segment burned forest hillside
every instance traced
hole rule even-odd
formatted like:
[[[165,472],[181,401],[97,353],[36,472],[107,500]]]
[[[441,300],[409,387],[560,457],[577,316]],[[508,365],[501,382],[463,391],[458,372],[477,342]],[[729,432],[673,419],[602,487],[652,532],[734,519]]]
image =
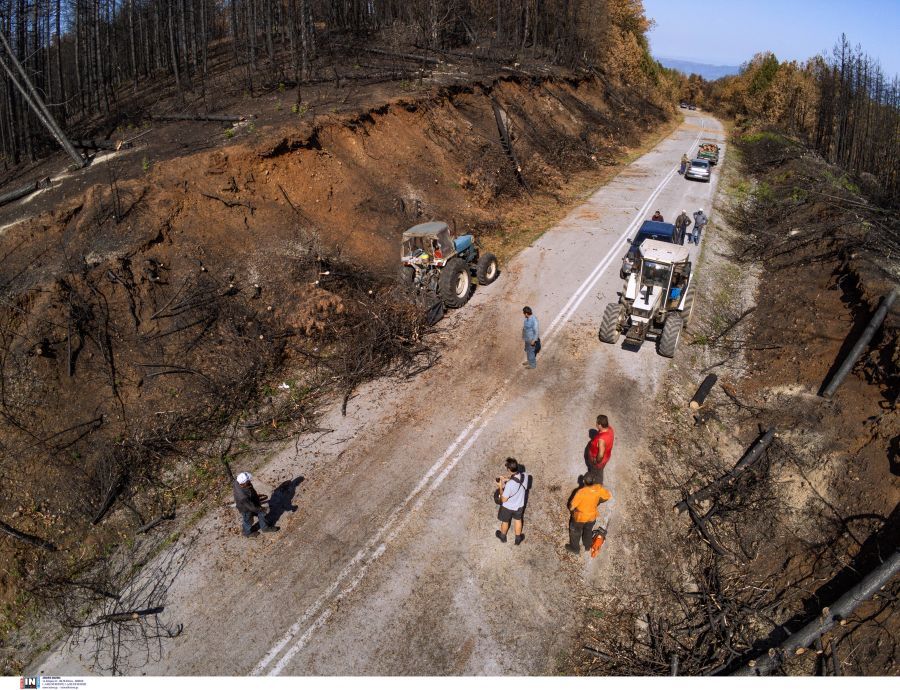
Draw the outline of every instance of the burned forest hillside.
[[[348,397],[359,383],[385,373],[410,374],[430,365],[437,354],[421,339],[426,330],[421,311],[395,282],[400,231],[420,221],[444,218],[504,256],[540,228],[526,218],[530,208],[562,208],[584,180],[596,179],[671,115],[633,94],[586,74],[542,78],[502,77],[465,87],[438,88],[423,97],[399,96],[375,108],[237,132],[205,150],[157,162],[134,177],[101,177],[79,194],[67,181],[27,202],[41,211],[6,228],[0,238],[2,305],[0,372],[0,464],[4,479],[0,499],[5,570],[2,576],[4,600],[51,604],[65,621],[121,582],[105,582],[97,569],[108,550],[226,486],[232,458],[315,425],[316,411],[331,393]],[[514,166],[497,129],[502,116],[520,169]],[[18,620],[8,607],[5,624],[8,631]],[[107,174],[100,162],[86,174]],[[141,156],[140,151],[124,151],[119,159]],[[290,380],[288,393],[276,386]]]

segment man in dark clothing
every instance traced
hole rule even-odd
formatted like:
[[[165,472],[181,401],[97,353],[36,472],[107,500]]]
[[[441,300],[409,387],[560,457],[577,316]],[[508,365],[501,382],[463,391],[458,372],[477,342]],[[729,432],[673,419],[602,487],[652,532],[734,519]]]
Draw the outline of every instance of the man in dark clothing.
[[[656,209],[656,211],[652,217],[651,220],[659,222],[664,222],[664,218],[660,211]]]
[[[675,244],[683,245],[685,240],[687,229],[691,224],[690,218],[687,214],[685,209],[681,213],[676,219],[674,224],[676,232],[674,239]]]
[[[248,472],[240,472],[233,485],[233,493],[237,510],[242,514],[242,533],[244,537],[250,537],[256,535],[252,530],[253,516],[257,516],[259,524],[259,530],[263,532],[274,532],[280,529],[275,526],[270,526],[266,519],[266,510],[262,507],[260,497],[251,483],[252,475]]]

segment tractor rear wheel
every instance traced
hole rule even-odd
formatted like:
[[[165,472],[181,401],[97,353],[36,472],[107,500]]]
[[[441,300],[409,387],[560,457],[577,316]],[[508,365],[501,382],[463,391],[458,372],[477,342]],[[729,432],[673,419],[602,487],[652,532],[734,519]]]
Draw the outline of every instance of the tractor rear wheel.
[[[694,293],[693,289],[690,286],[685,296],[684,305],[681,311],[681,316],[685,329],[689,326],[692,316]]]
[[[624,305],[618,303],[610,303],[606,306],[599,330],[599,339],[603,342],[611,344],[615,344],[618,340],[620,335],[620,329],[624,315]]]
[[[471,281],[467,265],[461,258],[455,257],[447,262],[440,273],[438,289],[440,298],[448,308],[458,308],[464,306],[468,300],[470,295]]]
[[[479,285],[486,285],[491,283],[497,278],[499,273],[497,260],[494,254],[490,253],[485,253],[480,256],[477,263],[476,274]]]
[[[671,312],[667,317],[661,334],[657,342],[657,351],[662,356],[670,358],[674,357],[683,327],[683,322],[681,316]]]

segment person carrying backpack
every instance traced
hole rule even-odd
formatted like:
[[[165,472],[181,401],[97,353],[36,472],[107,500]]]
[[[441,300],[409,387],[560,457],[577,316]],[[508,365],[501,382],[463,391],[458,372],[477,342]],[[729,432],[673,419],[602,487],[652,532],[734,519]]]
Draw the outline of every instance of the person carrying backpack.
[[[514,524],[515,538],[515,545],[520,545],[525,537],[523,533],[523,515],[526,504],[528,491],[531,487],[532,478],[524,470],[515,458],[506,458],[505,466],[510,475],[506,478],[497,477],[497,488],[495,492],[495,502],[501,504],[497,515],[500,522],[500,529],[495,531],[495,535],[502,543],[506,543],[510,522]]]

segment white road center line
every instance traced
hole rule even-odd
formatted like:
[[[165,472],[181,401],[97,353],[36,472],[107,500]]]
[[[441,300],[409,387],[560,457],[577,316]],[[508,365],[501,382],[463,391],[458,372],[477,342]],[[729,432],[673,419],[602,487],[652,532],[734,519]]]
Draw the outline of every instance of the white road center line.
[[[513,378],[509,377],[501,383],[496,392],[456,438],[439,459],[432,465],[409,495],[393,510],[377,533],[365,544],[340,572],[331,584],[271,648],[249,674],[255,676],[262,675],[283,650],[300,632],[311,619],[316,618],[266,675],[279,675],[290,661],[328,620],[334,611],[334,605],[354,591],[364,577],[370,565],[375,562],[409,522],[413,514],[418,511],[475,443],[505,401],[506,391]],[[657,186],[625,230],[553,320],[543,340],[549,342],[571,318],[607,268],[623,242],[676,173],[674,168]],[[337,591],[350,576],[354,576],[342,590]],[[691,148],[699,142],[699,133]],[[403,513],[413,500],[413,505]]]

